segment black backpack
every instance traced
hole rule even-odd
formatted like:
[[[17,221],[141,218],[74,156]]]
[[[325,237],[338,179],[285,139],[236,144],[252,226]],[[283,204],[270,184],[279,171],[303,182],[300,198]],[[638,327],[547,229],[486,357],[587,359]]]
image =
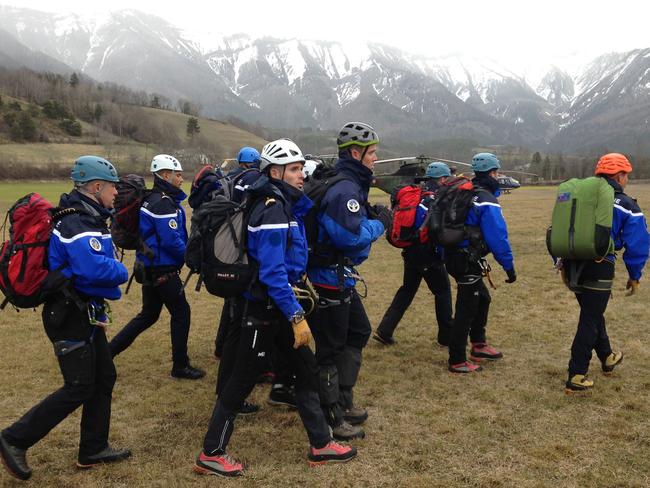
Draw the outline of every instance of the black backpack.
[[[152,191],[146,188],[144,177],[134,174],[130,174],[120,178],[118,183],[116,183],[117,195],[114,203],[115,213],[113,216],[111,226],[111,235],[114,243],[117,247],[122,249],[122,255],[124,250],[131,250],[146,251],[140,233],[139,225],[140,215],[140,209],[144,200]]]
[[[248,225],[251,212],[258,202],[265,200],[267,205],[272,199],[251,195],[241,204],[233,202],[221,194],[217,194],[209,201],[202,204],[194,213],[191,220],[191,226],[185,254],[185,262],[190,270],[186,283],[192,274],[198,274],[199,278],[196,288],[198,292],[203,283],[210,294],[225,298],[239,297],[246,291],[258,292],[259,286],[253,289],[258,277],[258,265],[247,255]],[[258,186],[262,186],[265,181],[259,180]],[[287,245],[291,245],[290,233]],[[284,198],[278,193],[276,198]]]
[[[334,185],[339,182],[347,179],[343,174],[338,172],[333,166],[321,164],[316,169],[312,175],[305,181],[304,192],[313,202],[313,206],[305,216],[304,222],[309,251],[309,266],[329,266],[333,264],[337,264],[340,252],[331,246],[322,243],[318,243],[318,234],[319,228],[317,218],[321,205],[323,199],[328,190]]]
[[[423,225],[428,229],[429,239],[433,245],[440,245],[446,247],[454,246],[467,239],[474,240],[480,237],[480,229],[471,228],[465,225],[467,214],[472,206],[473,199],[477,192],[486,190],[474,186],[470,179],[460,176],[450,178],[439,187],[429,205],[429,212]]]
[[[196,287],[198,291],[203,283],[210,294],[226,298],[239,296],[251,286],[257,274],[257,266],[249,260],[247,253],[247,234],[249,207],[231,201],[223,195],[218,194],[211,200],[200,205],[192,214],[190,231],[185,254],[185,262],[190,270],[190,274],[199,274],[199,280]]]

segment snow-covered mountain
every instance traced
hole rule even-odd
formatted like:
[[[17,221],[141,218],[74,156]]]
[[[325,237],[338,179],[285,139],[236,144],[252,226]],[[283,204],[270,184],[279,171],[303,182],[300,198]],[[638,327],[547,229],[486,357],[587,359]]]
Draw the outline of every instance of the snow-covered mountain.
[[[100,81],[110,81],[176,98],[189,98],[201,104],[204,114],[219,117],[232,115],[275,128],[308,127],[330,129],[351,118],[371,120],[382,134],[410,141],[468,137],[484,144],[522,144],[537,148],[588,149],[597,142],[614,146],[621,139],[627,147],[650,135],[644,118],[650,103],[650,58],[647,50],[603,55],[581,70],[576,63],[539,70],[535,76],[519,72],[491,59],[468,56],[427,57],[413,55],[389,46],[290,39],[254,38],[245,35],[223,36],[188,33],[155,16],[128,10],[93,18],[54,14],[0,6],[0,29],[15,44],[79,70]],[[0,47],[0,64],[7,55],[4,41]],[[637,124],[631,130],[620,119]]]

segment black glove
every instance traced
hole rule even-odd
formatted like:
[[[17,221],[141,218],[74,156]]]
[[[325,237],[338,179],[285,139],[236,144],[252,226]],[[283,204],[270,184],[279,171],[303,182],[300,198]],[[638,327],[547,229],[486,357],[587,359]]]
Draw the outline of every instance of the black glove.
[[[375,215],[373,219],[381,221],[385,229],[389,228],[392,222],[392,212],[384,205],[377,204],[372,207],[372,211]]]
[[[508,278],[504,281],[507,283],[513,283],[516,281],[517,277],[514,267],[510,270],[506,271],[507,276]]]

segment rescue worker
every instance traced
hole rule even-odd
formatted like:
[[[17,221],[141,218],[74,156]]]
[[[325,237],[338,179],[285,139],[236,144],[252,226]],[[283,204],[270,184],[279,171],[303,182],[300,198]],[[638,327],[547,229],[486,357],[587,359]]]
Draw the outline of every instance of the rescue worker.
[[[242,474],[243,466],[225,453],[234,428],[234,422],[244,400],[249,395],[264,364],[264,360],[274,345],[288,358],[296,375],[296,404],[310,443],[308,458],[311,465],[334,461],[346,461],[356,456],[356,449],[338,444],[332,441],[327,423],[319,404],[317,363],[309,346],[311,335],[304,311],[293,292],[292,285],[300,285],[305,272],[308,254],[303,218],[312,205],[311,200],[303,194],[303,173],[304,158],[299,148],[290,140],[280,139],[263,147],[261,169],[264,174],[249,191],[252,206],[248,224],[248,251],[250,259],[259,267],[257,285],[245,294],[245,300],[236,302],[236,319],[232,324],[238,324],[241,329],[236,351],[229,357],[223,356],[222,362],[233,361],[231,372],[215,406],[201,452],[193,469],[198,473],[234,476]]]
[[[164,304],[171,316],[172,367],[171,374],[172,378],[196,380],[201,378],[206,374],[203,370],[191,366],[188,355],[187,346],[191,316],[191,310],[186,298],[179,273],[184,263],[184,255],[188,236],[186,228],[186,216],[181,203],[187,196],[181,189],[183,169],[179,161],[172,156],[161,154],[154,157],[151,164],[151,171],[155,177],[151,194],[144,199],[140,212],[140,232],[144,246],[149,250],[137,251],[135,273],[141,275],[139,279],[142,283],[142,310],[110,342],[111,355],[115,357],[128,348],[141,333],[157,322]]]
[[[316,355],[319,367],[321,401],[335,438],[342,440],[364,437],[365,433],[359,425],[368,418],[366,409],[354,406],[353,391],[361,367],[362,351],[371,335],[371,327],[360,297],[355,288],[359,276],[354,268],[368,258],[372,242],[379,238],[391,221],[390,211],[384,207],[373,208],[374,219],[368,217],[367,202],[379,140],[374,128],[363,122],[351,122],[344,125],[337,137],[339,156],[335,169],[346,177],[329,187],[322,199],[317,217],[318,241],[309,259],[308,276],[318,295],[318,305],[310,321],[316,344]]]
[[[481,371],[482,367],[466,359],[466,352],[468,333],[471,341],[470,357],[471,361],[496,360],[502,358],[503,354],[487,343],[485,330],[487,323],[491,298],[483,279],[490,270],[484,255],[491,253],[507,274],[506,283],[514,283],[517,277],[511,248],[508,240],[507,227],[497,198],[500,194],[499,184],[496,178],[500,163],[496,156],[490,153],[479,153],[472,158],[472,169],[475,175],[472,181],[475,193],[465,221],[466,227],[474,230],[470,239],[462,241],[457,247],[446,249],[446,266],[449,273],[456,280],[458,287],[454,319],[449,346],[449,371],[456,373],[469,373]]]
[[[410,305],[419,288],[422,278],[426,282],[429,289],[435,298],[435,308],[438,327],[437,342],[442,346],[448,346],[450,333],[452,326],[452,310],[451,291],[449,279],[441,252],[436,252],[430,244],[417,241],[402,251],[404,266],[403,284],[398,290],[391,304],[385,313],[373,337],[377,341],[386,345],[391,345],[395,343],[393,334],[399,322]],[[451,174],[449,167],[443,162],[433,162],[428,165],[425,175],[424,190],[435,194],[438,188]],[[425,220],[431,195],[425,195],[416,209],[414,227],[419,228]]]
[[[562,267],[567,283],[576,280],[577,286],[572,287],[580,308],[579,322],[571,350],[566,387],[566,393],[591,389],[595,383],[587,375],[593,349],[601,363],[601,368],[604,373],[610,373],[623,361],[623,352],[612,350],[606,328],[604,314],[610,297],[615,267],[616,256],[613,251],[604,260],[577,261],[563,260]],[[627,158],[623,154],[612,153],[601,156],[596,166],[595,175],[606,179],[607,183],[614,189],[613,223],[611,233],[615,252],[624,249],[623,258],[628,274],[627,288],[629,297],[637,292],[642,272],[648,258],[650,243],[645,217],[635,200],[624,193],[632,167]],[[571,276],[580,270],[578,276]]]
[[[116,170],[110,162],[98,156],[83,156],[76,160],[71,172],[74,188],[70,193],[62,195],[59,205],[64,211],[56,222],[50,240],[48,254],[50,270],[60,270],[69,281],[69,285],[47,298],[42,314],[45,331],[54,348],[65,384],[36,405],[14,424],[3,430],[0,436],[0,450],[5,466],[12,475],[23,480],[29,479],[32,472],[26,461],[26,452],[71,413],[82,405],[80,440],[77,467],[89,468],[100,463],[113,462],[128,458],[132,453],[127,449],[114,449],[108,442],[113,387],[116,380],[116,373],[105,334],[105,328],[110,322],[110,308],[105,300],[118,300],[122,294],[118,286],[128,280],[128,271],[116,258],[110,233],[106,224],[117,192],[115,187],[118,177]]]

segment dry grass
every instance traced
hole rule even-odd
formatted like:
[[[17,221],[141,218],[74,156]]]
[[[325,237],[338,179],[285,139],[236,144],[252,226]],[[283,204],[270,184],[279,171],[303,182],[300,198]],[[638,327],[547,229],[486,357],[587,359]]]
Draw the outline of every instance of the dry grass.
[[[496,269],[488,337],[506,356],[476,376],[453,376],[445,370],[447,354],[433,343],[434,316],[432,299],[423,286],[395,334],[400,343],[389,349],[371,342],[367,347],[356,399],[370,410],[366,439],[356,443],[360,452],[358,459],[345,465],[308,469],[305,460],[307,441],[296,414],[265,405],[268,386],[257,387],[252,397],[264,406],[258,416],[239,420],[229,451],[250,466],[244,479],[228,481],[231,486],[314,486],[633,487],[650,486],[650,409],[648,405],[650,333],[644,319],[650,291],[645,279],[638,297],[624,298],[625,270],[620,264],[613,298],[606,314],[613,346],[626,352],[625,364],[611,377],[602,376],[595,360],[591,367],[596,386],[590,397],[565,397],[563,390],[570,345],[577,320],[577,304],[552,270],[543,241],[555,190],[548,188],[524,188],[501,198],[509,225],[519,278],[514,285],[503,284],[504,273]],[[116,361],[119,377],[114,394],[111,438],[115,445],[132,447],[135,457],[126,463],[78,474],[73,467],[77,449],[79,413],[71,416],[29,452],[35,482],[50,486],[209,486],[223,481],[197,477],[190,469],[201,442],[212,407],[217,363],[212,358],[212,341],[222,302],[204,293],[188,292],[193,314],[189,351],[194,364],[209,370],[207,378],[197,383],[170,380],[170,350],[167,314]],[[0,332],[5,373],[0,384],[0,427],[10,423],[60,383],[60,373],[36,312],[6,310],[0,314]],[[402,276],[400,253],[382,239],[373,249],[372,258],[361,268],[371,291],[365,302],[372,324],[377,325]],[[114,307],[118,323],[110,332],[111,336],[140,308],[138,286]],[[639,198],[641,206],[650,209],[650,185],[631,185],[629,193]],[[25,189],[0,184],[0,210]],[[43,193],[56,195],[62,188],[51,187]],[[2,474],[0,482],[11,487],[8,475]]]

